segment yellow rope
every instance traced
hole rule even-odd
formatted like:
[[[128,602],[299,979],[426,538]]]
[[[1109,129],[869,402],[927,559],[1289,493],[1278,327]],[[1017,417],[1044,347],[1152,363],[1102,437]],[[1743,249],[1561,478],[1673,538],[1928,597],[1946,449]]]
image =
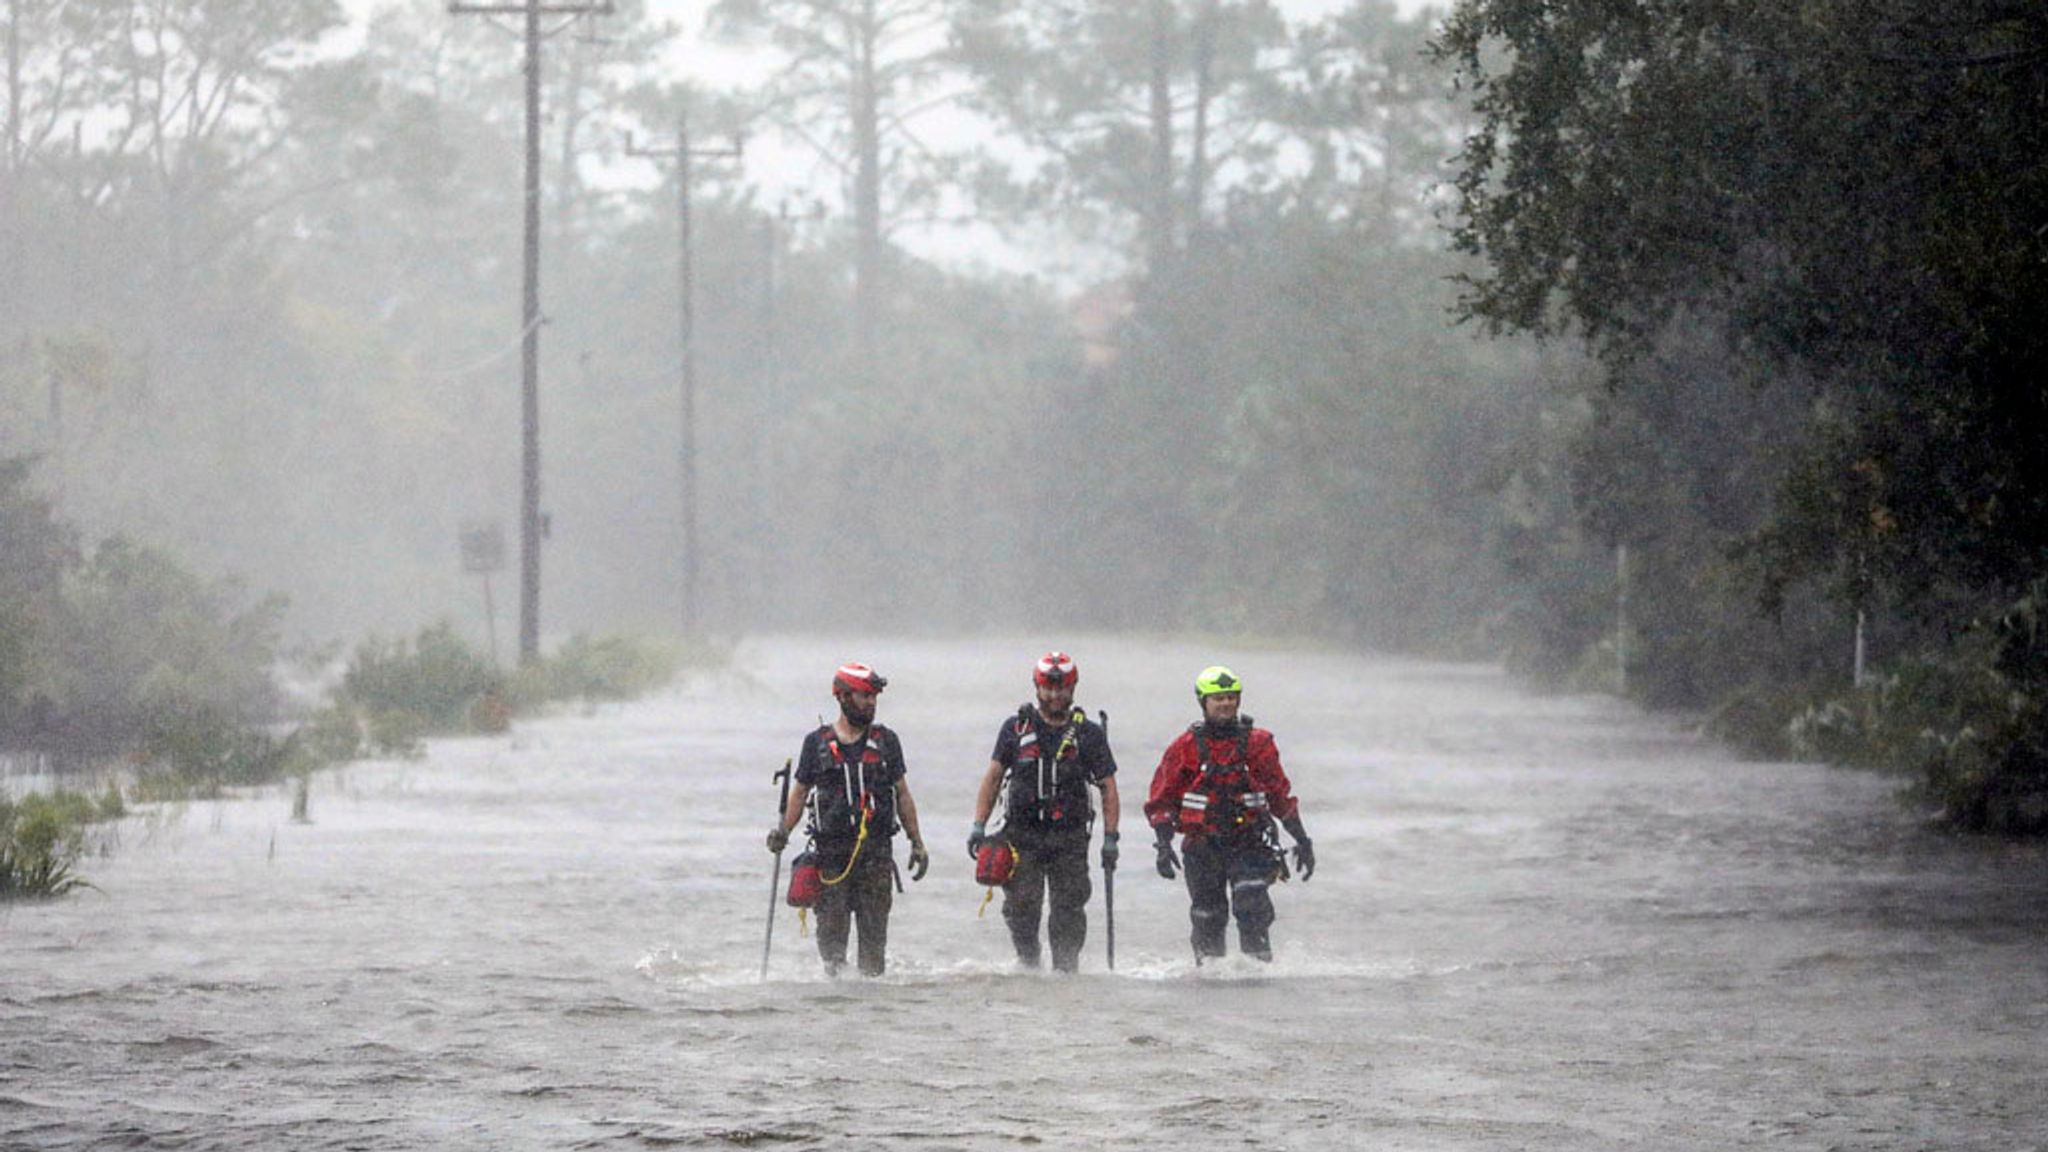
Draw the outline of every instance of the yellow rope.
[[[821,875],[821,884],[828,886],[835,886],[843,882],[852,871],[867,837],[872,807],[864,808],[854,849],[850,856],[845,869],[836,877],[826,879]],[[807,938],[807,919],[808,907],[799,907],[799,926],[800,938]]]
[[[845,880],[854,868],[868,834],[869,817],[873,808],[864,806],[855,846],[845,868],[837,877],[826,879],[821,877],[822,884],[826,886],[835,886]]]

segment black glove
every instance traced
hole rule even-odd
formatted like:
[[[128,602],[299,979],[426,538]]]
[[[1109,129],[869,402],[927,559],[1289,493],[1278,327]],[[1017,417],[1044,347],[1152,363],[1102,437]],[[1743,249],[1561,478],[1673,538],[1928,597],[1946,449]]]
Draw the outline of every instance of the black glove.
[[[1176,869],[1180,867],[1180,861],[1172,847],[1173,830],[1171,824],[1154,825],[1156,858],[1156,869],[1161,877],[1170,880],[1175,878]]]
[[[1110,831],[1104,833],[1103,842],[1100,852],[1101,866],[1105,872],[1113,872],[1116,868],[1119,856],[1119,833]]]
[[[980,848],[987,839],[984,822],[977,822],[972,825],[970,835],[967,840],[967,850],[970,857],[978,859],[978,853]]]
[[[1315,867],[1315,859],[1312,842],[1298,813],[1286,817],[1281,823],[1295,842],[1294,853],[1294,865],[1302,880],[1306,883],[1311,877]]]
[[[790,833],[778,823],[768,832],[766,840],[768,851],[779,854],[786,847]]]
[[[912,846],[909,862],[909,870],[913,881],[921,881],[926,874],[929,864],[929,858],[925,846],[920,842],[915,842]]]

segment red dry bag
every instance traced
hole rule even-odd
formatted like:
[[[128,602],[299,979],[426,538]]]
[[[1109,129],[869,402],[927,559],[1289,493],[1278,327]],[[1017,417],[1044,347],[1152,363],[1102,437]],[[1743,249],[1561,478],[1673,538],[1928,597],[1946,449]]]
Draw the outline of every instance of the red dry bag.
[[[978,883],[992,887],[1001,886],[1009,882],[1015,870],[1017,855],[1013,847],[1005,841],[991,840],[983,843],[977,851],[975,875]]]
[[[798,908],[808,908],[815,905],[823,889],[822,873],[818,865],[815,854],[807,851],[797,857],[793,865],[785,902],[790,906]]]

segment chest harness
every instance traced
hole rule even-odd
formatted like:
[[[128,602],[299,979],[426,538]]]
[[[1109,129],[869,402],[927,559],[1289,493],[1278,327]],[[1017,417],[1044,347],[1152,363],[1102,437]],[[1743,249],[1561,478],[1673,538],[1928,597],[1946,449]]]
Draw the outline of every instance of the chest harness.
[[[843,746],[830,726],[821,727],[818,734],[822,772],[813,793],[812,835],[823,840],[865,839],[872,824],[885,836],[894,834],[894,791],[886,771],[883,738],[887,731],[879,725],[872,725],[862,740],[850,746]]]
[[[1266,792],[1255,788],[1249,764],[1249,743],[1252,726],[1249,716],[1239,720],[1234,734],[1235,758],[1221,763],[1213,755],[1207,723],[1197,723],[1191,726],[1200,767],[1197,783],[1182,795],[1179,821],[1180,831],[1220,836],[1243,832],[1269,833],[1271,823]]]
[[[893,788],[870,789],[870,773],[880,780],[886,778],[881,736],[885,729],[872,724],[863,739],[850,749],[842,745],[831,725],[822,726],[817,734],[824,771],[812,793],[811,848],[800,856],[793,871],[787,903],[799,908],[800,931],[806,927],[807,913],[823,887],[837,886],[850,876],[878,819],[887,836],[894,833]],[[816,840],[844,840],[850,835],[854,841],[844,868],[835,876],[825,876],[819,866]]]
[[[1013,822],[1045,826],[1065,826],[1092,822],[1093,811],[1086,792],[1086,779],[1078,761],[1080,728],[1085,719],[1085,711],[1074,709],[1055,739],[1044,739],[1032,704],[1020,706],[1014,729],[1018,741],[1008,772],[1008,819]]]

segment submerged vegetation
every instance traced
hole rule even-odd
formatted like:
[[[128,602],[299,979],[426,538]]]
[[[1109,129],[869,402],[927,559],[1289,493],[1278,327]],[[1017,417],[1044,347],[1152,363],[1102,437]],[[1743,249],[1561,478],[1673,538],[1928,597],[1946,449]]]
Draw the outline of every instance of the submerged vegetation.
[[[417,754],[425,737],[504,732],[514,717],[573,700],[594,703],[635,699],[672,681],[684,663],[683,651],[641,638],[574,636],[556,651],[509,674],[501,672],[443,622],[425,627],[412,640],[368,638],[352,654],[332,704],[313,715],[299,732],[328,759],[351,759],[362,755],[401,756]],[[714,649],[693,650],[693,664],[718,660]]]
[[[0,899],[59,896],[89,885],[77,871],[95,825],[121,818],[127,805],[218,796],[231,789],[294,782],[293,818],[306,819],[307,779],[323,766],[362,757],[416,754],[425,736],[503,732],[515,717],[566,700],[626,700],[656,689],[676,675],[683,654],[646,640],[579,637],[509,677],[463,642],[447,624],[428,626],[412,641],[366,640],[356,649],[329,704],[295,723],[286,715],[277,682],[279,598],[247,599],[234,581],[205,582],[163,553],[114,537],[88,551],[29,484],[22,461],[0,461],[0,752],[34,756],[49,767],[112,767],[123,780],[95,799],[70,790],[0,797]],[[716,658],[709,649],[692,653],[701,662]]]
[[[55,897],[91,885],[75,872],[93,825],[119,818],[126,810],[119,790],[110,790],[97,800],[77,792],[61,790],[52,794],[31,794],[16,801],[0,794],[0,900]]]

